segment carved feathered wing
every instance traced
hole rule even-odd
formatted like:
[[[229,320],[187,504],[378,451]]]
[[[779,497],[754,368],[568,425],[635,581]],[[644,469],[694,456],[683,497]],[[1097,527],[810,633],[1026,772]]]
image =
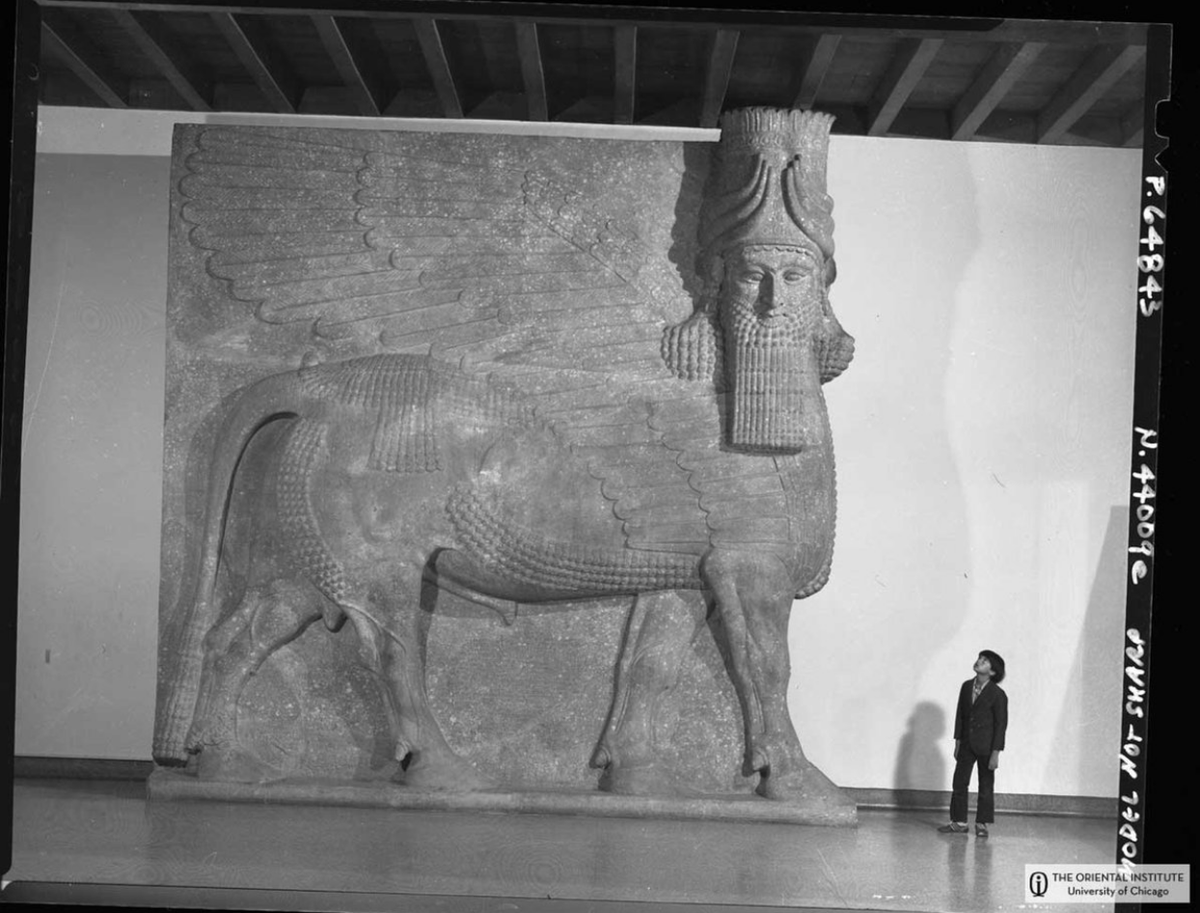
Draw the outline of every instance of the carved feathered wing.
[[[701,392],[673,378],[659,355],[663,327],[685,318],[693,303],[681,294],[663,294],[679,282],[665,256],[650,251],[632,231],[590,206],[549,174],[485,161],[439,158],[417,142],[391,146],[383,135],[214,127],[199,132],[181,186],[191,242],[206,252],[209,274],[226,281],[231,295],[267,324],[307,324],[318,339],[351,335],[377,340],[376,351],[425,352],[511,382],[535,403],[537,412],[586,460],[622,520],[629,548],[701,554],[709,545],[709,529],[696,492],[651,417],[653,403]]]

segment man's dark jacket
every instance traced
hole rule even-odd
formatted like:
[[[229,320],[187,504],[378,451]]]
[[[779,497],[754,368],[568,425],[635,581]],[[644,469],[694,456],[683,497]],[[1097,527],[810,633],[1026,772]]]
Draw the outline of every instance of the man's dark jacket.
[[[993,751],[1003,750],[1005,746],[1005,735],[1007,724],[1007,697],[1004,690],[990,681],[972,704],[972,692],[974,679],[969,679],[961,686],[955,721],[954,739],[963,741],[976,756],[987,757]]]

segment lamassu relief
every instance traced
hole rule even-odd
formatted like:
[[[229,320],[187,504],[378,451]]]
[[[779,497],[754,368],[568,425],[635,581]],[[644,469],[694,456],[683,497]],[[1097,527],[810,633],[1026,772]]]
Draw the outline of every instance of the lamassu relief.
[[[849,803],[805,755],[786,704],[790,667],[787,631],[793,600],[817,592],[830,576],[835,524],[834,455],[822,387],[847,368],[854,346],[829,307],[835,248],[825,170],[831,118],[820,113],[749,108],[725,115],[719,144],[645,143],[469,135],[179,126],[174,145],[162,595],[156,761],[205,782],[373,782],[417,791],[600,790],[631,797],[736,797],[845,810]]]

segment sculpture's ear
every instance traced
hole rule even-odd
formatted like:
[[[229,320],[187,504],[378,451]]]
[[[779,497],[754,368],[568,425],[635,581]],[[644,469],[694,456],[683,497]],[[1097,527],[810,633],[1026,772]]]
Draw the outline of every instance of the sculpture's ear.
[[[845,332],[829,308],[821,322],[821,327],[816,336],[820,369],[820,382],[823,384],[837,377],[847,368],[853,357],[855,344],[854,338]]]

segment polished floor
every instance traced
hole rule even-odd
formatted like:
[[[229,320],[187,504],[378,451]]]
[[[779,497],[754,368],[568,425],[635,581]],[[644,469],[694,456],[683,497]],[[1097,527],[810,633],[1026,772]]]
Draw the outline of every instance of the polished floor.
[[[829,909],[978,911],[1046,910],[1050,905],[1024,905],[1024,864],[1113,861],[1118,823],[1112,820],[1001,814],[988,839],[937,834],[943,812],[860,810],[858,828],[523,815],[146,800],[143,782],[30,780],[15,782],[12,865],[2,898],[136,906],[140,904],[272,909],[495,911],[530,913],[552,910],[625,911],[691,910],[690,903],[742,910],[766,906]]]

